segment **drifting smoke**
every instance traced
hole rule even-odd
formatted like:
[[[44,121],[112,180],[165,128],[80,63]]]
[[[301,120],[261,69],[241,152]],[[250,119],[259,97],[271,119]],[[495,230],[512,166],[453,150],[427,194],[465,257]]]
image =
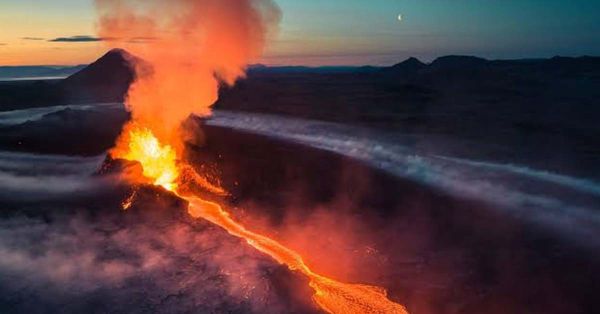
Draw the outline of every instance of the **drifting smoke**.
[[[108,190],[114,185],[108,178],[93,177],[89,176],[96,171],[101,163],[103,156],[91,157],[76,157],[41,155],[22,153],[0,152],[0,204],[5,202],[29,203],[39,201],[46,201],[62,199],[66,197],[74,198],[74,195],[82,197],[97,193],[101,191]]]
[[[51,219],[16,217],[0,220],[0,313],[144,313],[151,312],[188,313],[225,312],[248,313],[282,313],[293,306],[278,293],[277,276],[283,268],[266,259],[249,247],[240,246],[239,242],[219,229],[202,222],[194,222],[173,218],[165,223],[158,223],[148,215],[129,213],[126,220],[120,215],[112,215],[109,210],[93,217],[85,213],[72,217],[56,214]],[[153,207],[151,203],[144,203],[144,212]]]
[[[98,37],[113,38],[108,44],[125,48],[149,64],[136,64],[137,79],[128,92],[127,105],[136,123],[150,129],[162,141],[180,147],[180,125],[191,114],[206,116],[210,114],[210,107],[218,98],[219,83],[234,84],[237,79],[244,76],[246,65],[260,57],[268,37],[275,29],[281,15],[279,8],[270,0],[186,0],[166,1],[152,0],[148,1],[134,0],[95,0],[99,14]]]

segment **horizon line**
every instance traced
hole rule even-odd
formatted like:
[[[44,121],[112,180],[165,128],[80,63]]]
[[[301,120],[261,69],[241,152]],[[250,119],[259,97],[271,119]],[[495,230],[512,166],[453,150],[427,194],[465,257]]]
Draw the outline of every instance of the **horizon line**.
[[[487,61],[508,61],[531,60],[545,60],[559,57],[568,58],[600,58],[600,55],[582,54],[550,54],[542,56],[518,57],[494,58],[473,54],[451,53],[427,58],[414,56],[402,57],[396,58],[399,60],[394,62],[370,63],[330,63],[316,64],[296,62],[258,62],[248,64],[248,67],[256,66],[277,67],[301,67],[312,68],[335,67],[389,67],[403,62],[412,58],[416,59],[425,64],[430,64],[440,58],[453,56],[481,58]],[[98,60],[111,51],[123,48],[114,48],[108,50],[97,58],[90,62],[86,63],[44,64],[14,64],[4,65],[0,64],[0,68],[17,67],[55,67],[62,68],[82,66],[87,66]],[[329,59],[355,57],[355,55],[330,55],[280,56],[266,56],[260,59]],[[376,57],[387,56],[391,57],[396,54],[366,54],[362,57]]]

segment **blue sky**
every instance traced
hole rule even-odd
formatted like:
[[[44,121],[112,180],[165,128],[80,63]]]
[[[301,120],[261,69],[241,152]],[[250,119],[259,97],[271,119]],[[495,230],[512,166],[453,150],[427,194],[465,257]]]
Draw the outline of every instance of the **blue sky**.
[[[600,54],[600,1],[516,0],[364,0],[329,1],[307,0],[303,1],[279,0],[285,15],[282,39],[321,44],[321,49],[315,49],[315,55],[331,53],[339,56],[364,54],[383,61],[394,56],[415,56],[428,59],[447,54],[472,54],[495,58],[536,57],[563,55]],[[402,14],[402,23],[397,20],[397,14]]]
[[[438,56],[450,54],[467,54],[493,58],[547,57],[555,55],[600,55],[600,1],[586,0],[561,1],[557,0],[322,0],[277,0],[284,14],[279,37],[269,48],[263,61],[272,64],[391,64],[410,56],[415,56],[427,61]],[[91,0],[0,0],[0,63],[22,63],[33,64],[90,62],[104,49],[99,43],[53,43],[45,41],[22,40],[23,36],[48,39],[80,35],[94,35],[94,8]],[[403,17],[401,22],[397,18],[400,13]]]

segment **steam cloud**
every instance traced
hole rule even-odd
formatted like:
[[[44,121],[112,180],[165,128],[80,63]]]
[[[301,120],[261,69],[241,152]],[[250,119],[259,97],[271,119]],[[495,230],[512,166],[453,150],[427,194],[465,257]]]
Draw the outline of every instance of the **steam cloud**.
[[[126,49],[149,64],[137,63],[137,79],[128,92],[127,104],[135,122],[151,129],[161,142],[180,143],[178,129],[183,121],[191,114],[206,116],[210,114],[210,106],[218,99],[218,89],[220,82],[231,84],[244,75],[247,64],[259,57],[265,46],[268,37],[275,29],[281,15],[279,8],[270,0],[186,0],[166,1],[152,0],[148,1],[134,0],[95,0],[99,14],[98,37],[119,39],[108,43]],[[139,38],[153,39],[140,42]]]
[[[104,156],[90,157],[76,157],[41,155],[21,153],[0,152],[0,203],[6,201],[23,203],[29,202],[55,200],[67,197],[90,195],[106,189],[115,184],[104,178],[90,176],[98,169]]]

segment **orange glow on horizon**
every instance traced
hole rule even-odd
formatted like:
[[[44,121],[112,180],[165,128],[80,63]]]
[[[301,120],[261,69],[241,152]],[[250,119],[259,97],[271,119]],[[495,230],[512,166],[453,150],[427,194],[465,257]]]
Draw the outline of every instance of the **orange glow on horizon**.
[[[42,42],[37,44],[25,43],[23,39],[9,42],[0,42],[5,45],[0,45],[0,66],[34,66],[49,65],[72,66],[92,63],[106,52],[106,47],[97,43],[85,43],[67,44]]]

